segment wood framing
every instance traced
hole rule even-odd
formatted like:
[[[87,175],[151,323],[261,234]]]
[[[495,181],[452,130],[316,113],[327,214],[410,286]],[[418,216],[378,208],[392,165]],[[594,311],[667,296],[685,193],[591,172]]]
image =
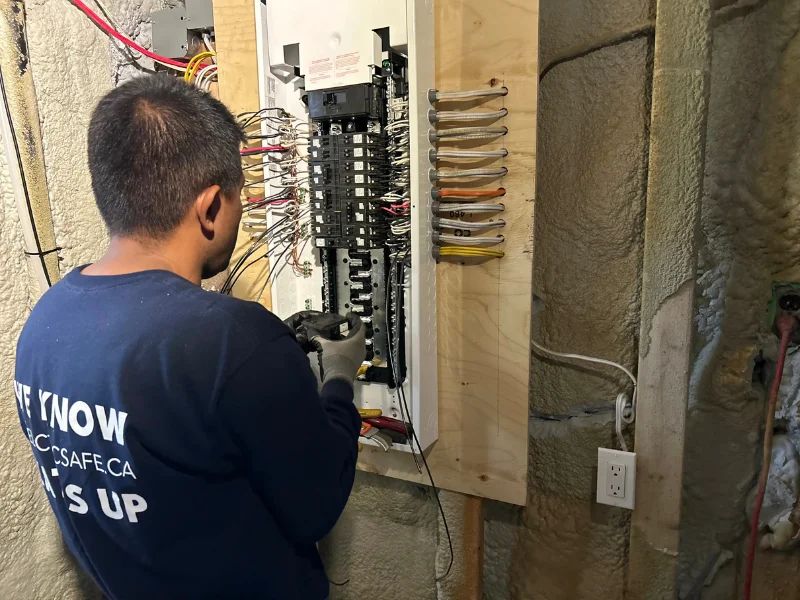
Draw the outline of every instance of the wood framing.
[[[435,0],[436,22],[436,85],[439,90],[464,90],[506,85],[509,95],[479,105],[480,111],[507,107],[509,114],[502,122],[510,133],[488,147],[506,147],[510,153],[503,163],[510,171],[502,180],[489,183],[486,187],[506,186],[504,228],[506,257],[479,265],[440,264],[437,271],[437,305],[439,368],[439,437],[428,457],[437,485],[467,494],[519,504],[526,503],[528,432],[533,206],[535,179],[538,78],[538,1],[518,2],[507,0]],[[366,470],[426,483],[426,476],[419,476],[410,456],[365,448],[360,466]]]
[[[483,147],[506,147],[510,153],[503,163],[510,171],[503,180],[487,183],[487,187],[502,185],[508,190],[505,198],[504,258],[477,265],[441,263],[437,270],[439,409],[439,437],[428,457],[437,485],[448,490],[525,505],[527,473],[533,208],[535,180],[538,73],[539,0],[520,2],[512,0],[429,0],[419,4],[436,10],[436,73],[438,90],[463,90],[506,85],[509,95],[480,104],[480,111],[506,107],[509,113],[501,124],[509,128],[508,135]],[[256,48],[252,0],[213,0],[219,52],[221,98],[234,110],[254,110],[257,105]],[[359,469],[427,484],[427,477],[418,473],[410,455],[365,447],[360,456]]]
[[[626,598],[633,600],[670,600],[677,597],[685,440],[695,325],[695,290],[698,224],[703,196],[705,136],[709,102],[712,40],[712,10],[708,0],[658,0],[656,10],[656,35],[654,53],[647,196],[643,258],[642,296],[635,448],[637,455],[635,507],[632,513]]]
[[[218,64],[218,96],[234,114],[259,110],[259,92],[254,2],[250,0],[213,0],[213,6],[215,35]],[[266,259],[253,263],[239,278],[232,293],[237,297],[252,300],[258,299],[266,307],[271,308],[271,296],[269,287],[266,283],[269,272],[269,263]],[[233,265],[251,245],[250,233],[241,227],[232,261]],[[245,196],[263,197],[264,186],[246,188]],[[263,180],[263,170],[248,170],[247,182]]]

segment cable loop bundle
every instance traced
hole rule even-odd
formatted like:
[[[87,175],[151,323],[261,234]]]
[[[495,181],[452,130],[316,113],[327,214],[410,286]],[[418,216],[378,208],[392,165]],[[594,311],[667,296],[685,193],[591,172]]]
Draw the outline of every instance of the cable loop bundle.
[[[429,112],[429,120],[433,123],[446,120],[451,121],[465,121],[496,120],[504,117],[509,113],[505,107],[499,110],[488,112],[473,112],[451,111],[437,111],[433,110]]]
[[[448,234],[438,233],[434,235],[434,239],[443,242],[450,244],[468,246],[494,245],[504,242],[504,235],[490,236],[460,236]]]
[[[468,140],[493,138],[503,136],[507,134],[508,130],[505,126],[500,127],[470,127],[456,128],[441,130],[431,130],[431,136],[434,142],[443,139],[453,139],[457,140],[461,139]]]
[[[509,152],[504,148],[497,150],[476,151],[476,150],[431,150],[431,158],[432,162],[444,159],[472,159],[495,158],[503,158],[507,156]]]
[[[506,96],[509,90],[504,86],[499,88],[493,88],[474,90],[444,92],[436,90],[429,90],[428,95],[429,101],[433,104],[440,101],[451,100],[461,100],[485,97]]]
[[[479,221],[470,218],[503,212],[505,204],[477,202],[473,204],[464,202],[472,199],[500,197],[506,193],[504,188],[493,190],[463,190],[456,188],[435,188],[431,194],[434,201],[432,207],[434,228],[452,230],[461,235],[446,234],[436,230],[433,236],[435,246],[433,255],[437,260],[443,256],[458,257],[503,258],[504,252],[480,247],[504,242],[504,236],[471,236],[469,232],[489,230],[506,226],[506,221],[502,219],[495,221]],[[490,139],[506,135],[508,127],[477,127],[457,127],[430,131],[429,136],[432,143]],[[439,110],[431,109],[428,113],[428,119],[432,124],[445,121],[462,122],[500,120],[508,115],[508,109],[503,107],[495,111]],[[504,177],[509,171],[505,166],[465,169],[430,169],[429,176],[432,181]],[[509,154],[505,148],[483,150],[473,149],[438,149],[430,150],[429,157],[432,164],[442,160],[485,159],[503,159]],[[508,95],[508,88],[501,88],[451,92],[429,91],[429,101],[433,104],[447,100],[461,100],[487,98]],[[438,217],[437,213],[458,217],[467,216],[471,220],[466,220]],[[449,203],[438,203],[442,198],[459,198],[461,202]],[[470,109],[475,103],[464,106]]]
[[[493,213],[502,212],[505,208],[504,204],[500,203],[474,203],[470,204],[460,203],[442,203],[435,207],[435,210],[440,213],[450,212],[471,213]]]
[[[493,229],[496,228],[501,228],[505,226],[505,221],[501,219],[496,221],[480,221],[474,222],[443,218],[439,218],[437,223],[439,227],[450,229],[458,229],[472,231]]]
[[[480,168],[470,169],[448,170],[434,170],[432,176],[435,179],[455,179],[462,178],[501,177],[507,174],[508,170],[506,167],[500,167],[498,168]]]

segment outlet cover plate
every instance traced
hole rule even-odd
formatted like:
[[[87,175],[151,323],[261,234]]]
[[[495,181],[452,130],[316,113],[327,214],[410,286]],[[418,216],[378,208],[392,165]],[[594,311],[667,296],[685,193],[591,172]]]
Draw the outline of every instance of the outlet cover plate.
[[[598,448],[597,503],[631,509],[634,509],[635,493],[636,454],[631,452],[602,448]],[[623,477],[622,481],[616,482],[612,479],[616,476]]]

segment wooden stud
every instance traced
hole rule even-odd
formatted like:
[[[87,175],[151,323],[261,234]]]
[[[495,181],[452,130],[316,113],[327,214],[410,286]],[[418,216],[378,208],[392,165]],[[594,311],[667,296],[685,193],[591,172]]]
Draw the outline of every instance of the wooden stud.
[[[217,50],[219,99],[235,114],[259,110],[259,97],[256,32],[255,25],[255,5],[253,0],[213,0],[215,38]],[[239,278],[232,293],[237,297],[258,301],[268,308],[272,307],[270,286],[266,284],[269,273],[269,260],[265,259],[252,264]],[[251,245],[250,233],[241,227],[231,264],[234,264]],[[248,170],[246,182],[263,180],[263,170]],[[263,197],[264,187],[246,188],[245,196]]]

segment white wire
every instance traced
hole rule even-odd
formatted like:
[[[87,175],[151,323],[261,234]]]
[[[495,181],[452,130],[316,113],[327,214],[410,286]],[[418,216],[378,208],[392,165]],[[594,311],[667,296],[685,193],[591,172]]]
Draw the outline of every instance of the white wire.
[[[469,204],[451,203],[440,203],[438,207],[438,212],[441,213],[451,212],[478,213],[494,213],[504,211],[504,204],[498,203],[473,203]]]
[[[436,90],[435,94],[436,101],[447,100],[464,99],[494,96],[506,96],[509,90],[505,87],[500,88],[492,88],[486,89],[446,92]]]
[[[200,70],[196,77],[194,82],[196,86],[201,89],[206,89],[206,91],[212,80],[212,76],[217,72],[217,66],[213,64],[207,66]],[[205,82],[206,87],[204,87],[204,79],[208,78]]]
[[[410,127],[409,119],[404,119],[402,120],[397,120],[386,126],[387,131],[395,129],[395,128]]]
[[[444,139],[448,138],[455,139],[478,139],[491,138],[506,135],[508,130],[504,125],[503,127],[473,127],[455,128],[435,131],[435,137],[439,139]]]
[[[482,237],[478,236],[472,236],[468,237],[445,234],[439,234],[438,236],[440,241],[446,243],[465,246],[492,245],[498,244],[504,241],[504,235],[492,236],[486,236]]]
[[[627,397],[623,392],[617,395],[615,403],[615,429],[621,449],[625,452],[628,452],[628,447],[623,435],[624,412],[627,406]]]
[[[210,37],[207,33],[203,33],[203,38],[204,44],[209,52],[213,53],[212,57],[212,61],[215,65],[217,63],[216,50],[212,47]]]
[[[504,148],[497,150],[480,151],[468,150],[440,150],[435,152],[435,156],[436,160],[445,159],[451,159],[472,158],[470,159],[505,157],[508,155],[508,151]]]
[[[488,177],[503,176],[507,174],[508,170],[505,166],[498,168],[483,168],[469,169],[447,170],[435,170],[435,177],[438,179],[447,179],[473,177]]]
[[[627,397],[623,394],[618,395],[616,402],[616,407],[617,433],[620,439],[620,443],[624,450],[627,451],[621,432],[622,428],[622,423],[630,424],[635,421],[637,396],[637,379],[629,369],[618,363],[609,360],[576,354],[556,352],[538,344],[535,340],[531,340],[532,345],[543,353],[562,358],[577,360],[610,366],[622,371],[629,377],[633,384],[633,392],[631,402],[629,406],[627,402]]]
[[[499,110],[487,112],[474,112],[452,111],[434,111],[434,121],[440,121],[448,120],[455,121],[471,121],[497,119],[505,117],[509,112],[505,107]]]
[[[473,222],[442,218],[438,220],[438,226],[445,228],[472,230],[478,230],[500,228],[504,227],[506,223],[504,220],[500,219],[496,221],[485,221]]]

